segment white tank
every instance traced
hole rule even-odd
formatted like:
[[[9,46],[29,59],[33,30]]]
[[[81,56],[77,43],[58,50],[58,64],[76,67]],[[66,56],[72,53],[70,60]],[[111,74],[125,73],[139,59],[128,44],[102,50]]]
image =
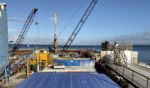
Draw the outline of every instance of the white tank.
[[[8,63],[8,26],[7,17],[6,8],[6,4],[4,3],[0,3],[0,68],[2,68],[4,66],[6,66],[4,65]]]

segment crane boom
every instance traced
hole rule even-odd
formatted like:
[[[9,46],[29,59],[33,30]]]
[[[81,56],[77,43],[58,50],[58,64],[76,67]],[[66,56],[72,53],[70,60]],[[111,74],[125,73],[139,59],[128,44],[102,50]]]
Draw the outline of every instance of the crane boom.
[[[37,8],[34,8],[29,15],[26,20],[24,25],[23,26],[23,27],[16,41],[12,50],[12,52],[10,56],[14,56],[16,53],[16,52],[20,46],[20,43],[21,45],[30,27],[33,22],[35,15],[38,10]]]
[[[81,29],[87,19],[94,8],[98,1],[99,0],[92,0],[92,1],[86,10],[84,14],[75,28],[73,32],[66,43],[63,48],[63,50],[67,50],[71,45],[74,40]]]

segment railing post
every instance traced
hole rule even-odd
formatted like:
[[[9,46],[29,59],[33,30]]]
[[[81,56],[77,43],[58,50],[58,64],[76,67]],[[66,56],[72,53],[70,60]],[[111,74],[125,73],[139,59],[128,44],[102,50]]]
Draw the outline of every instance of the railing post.
[[[116,72],[117,70],[117,64],[116,66]]]
[[[132,82],[134,78],[134,71],[132,71]]]
[[[147,78],[147,83],[146,88],[150,87],[149,86],[149,78]]]
[[[123,67],[123,76],[124,74],[124,65]]]

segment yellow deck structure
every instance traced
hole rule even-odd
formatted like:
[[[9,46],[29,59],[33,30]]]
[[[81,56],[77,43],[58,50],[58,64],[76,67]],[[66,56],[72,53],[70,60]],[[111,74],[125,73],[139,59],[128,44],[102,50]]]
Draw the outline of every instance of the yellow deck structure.
[[[34,57],[28,61],[30,62],[29,63],[33,65],[38,64],[40,64],[40,66],[45,66],[43,67],[49,66],[47,65],[51,63],[51,54],[49,52],[45,51],[37,50],[39,51],[37,51],[33,53]]]

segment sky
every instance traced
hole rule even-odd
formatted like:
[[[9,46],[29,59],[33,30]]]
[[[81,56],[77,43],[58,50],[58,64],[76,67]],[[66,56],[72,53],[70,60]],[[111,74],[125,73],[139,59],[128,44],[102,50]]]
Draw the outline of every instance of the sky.
[[[109,40],[112,41],[130,41],[136,44],[150,44],[150,0],[99,0],[97,4],[84,25],[74,41],[73,44],[84,45],[99,45],[101,41]],[[79,21],[89,4],[90,4],[91,0],[0,0],[0,2],[5,2],[7,5],[8,20],[11,19],[22,20],[26,20],[27,17],[33,8],[37,8],[39,9],[37,14],[36,15],[35,20],[39,22],[39,25],[36,25],[33,23],[25,39],[24,43],[39,44],[53,44],[54,32],[54,23],[53,16],[54,12],[58,12],[58,41],[60,45],[61,45],[65,44],[68,39]],[[15,41],[23,26],[24,22],[22,22],[8,21],[9,35],[9,41]]]

